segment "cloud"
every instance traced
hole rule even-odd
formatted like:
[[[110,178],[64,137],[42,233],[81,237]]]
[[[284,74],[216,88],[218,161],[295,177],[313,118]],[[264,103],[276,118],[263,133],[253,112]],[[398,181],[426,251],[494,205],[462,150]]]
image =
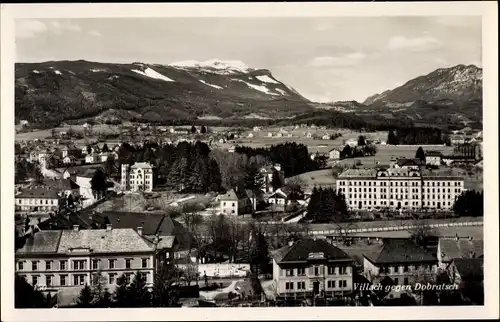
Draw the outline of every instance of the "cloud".
[[[64,22],[62,22],[54,20],[55,21],[51,21],[50,26],[50,30],[56,34],[60,34],[66,31],[79,32],[81,31],[81,27],[68,21]]]
[[[361,52],[356,52],[337,56],[326,56],[316,57],[309,62],[309,65],[315,67],[340,67],[357,65],[360,62],[365,59],[366,55]]]
[[[93,30],[94,31],[90,31],[89,34],[90,35],[96,37],[102,37],[102,34],[97,31]]]
[[[395,36],[390,38],[388,44],[388,48],[392,50],[398,50],[402,49],[403,50],[416,51],[420,52],[421,51],[427,51],[435,49],[441,46],[441,42],[435,38],[427,36],[423,37],[408,38],[403,36]]]
[[[48,27],[42,22],[38,20],[28,19],[21,19],[16,22],[15,30],[16,38],[32,38],[39,34],[44,33],[48,31]]]

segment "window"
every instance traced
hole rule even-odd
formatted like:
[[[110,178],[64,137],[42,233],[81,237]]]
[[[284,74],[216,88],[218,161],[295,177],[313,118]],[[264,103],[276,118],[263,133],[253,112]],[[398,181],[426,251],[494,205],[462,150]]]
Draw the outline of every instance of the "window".
[[[345,288],[347,287],[347,280],[341,280],[340,282],[339,280],[340,287]]]
[[[33,275],[32,278],[32,285],[34,286],[38,284],[38,282],[39,276]]]
[[[409,271],[409,267],[406,265],[404,266],[403,267],[403,272],[408,272]]]
[[[60,286],[66,286],[67,275],[60,275]]]
[[[24,261],[19,261],[18,264],[18,269],[22,271],[23,269],[24,271]]]
[[[38,262],[36,261],[32,261],[32,271],[37,271],[38,269]]]
[[[66,270],[67,268],[66,269],[67,265],[67,261],[63,260],[62,259],[59,263],[60,270]]]
[[[99,260],[92,260],[92,268],[93,270],[97,270],[99,265]]]
[[[74,286],[83,285],[85,284],[85,275],[76,275],[72,276],[74,277]]]
[[[147,266],[148,260],[147,258],[143,258],[142,261],[142,268],[147,268],[148,264]]]
[[[394,283],[397,285],[399,285],[399,281],[398,278],[394,278]]]
[[[286,290],[291,290],[295,289],[293,287],[293,282],[286,282],[285,285]]]
[[[82,270],[86,269],[86,261],[84,260],[74,260],[73,263],[73,269],[76,270]]]
[[[286,276],[294,276],[294,270],[292,269],[286,269]]]
[[[320,267],[316,266],[314,268],[314,273],[317,277],[319,274],[319,268]]]
[[[327,288],[335,288],[336,286],[336,281],[334,280],[329,280],[327,283]]]
[[[109,280],[109,284],[113,284],[115,283],[116,275],[115,273],[110,273],[108,274]]]
[[[298,268],[297,271],[297,275],[300,276],[305,276],[306,272],[305,274],[305,268]]]
[[[232,204],[232,207],[236,206],[235,205],[234,201]]]
[[[52,261],[46,261],[45,264],[46,267],[44,268],[47,270],[51,270],[52,268]]]
[[[301,282],[297,282],[297,289],[300,290],[305,290],[305,282],[303,281],[299,281]]]
[[[48,287],[52,286],[53,282],[53,276],[51,275],[47,275],[46,278],[46,286]]]
[[[404,280],[404,285],[408,285],[409,283],[409,281],[407,277],[405,277]]]
[[[109,267],[110,269],[114,269],[115,267],[116,260],[114,259],[110,259],[109,262]]]
[[[126,283],[129,284],[132,282],[132,273],[126,273],[125,275]]]
[[[344,267],[340,267],[340,274],[342,275],[346,275],[347,273],[347,267],[343,266]]]

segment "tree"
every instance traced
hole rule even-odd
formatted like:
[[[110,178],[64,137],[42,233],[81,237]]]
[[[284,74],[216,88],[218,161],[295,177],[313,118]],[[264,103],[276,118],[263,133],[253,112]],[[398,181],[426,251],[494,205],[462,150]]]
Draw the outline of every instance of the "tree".
[[[106,308],[112,306],[111,295],[106,287],[104,287],[105,283],[106,283],[105,278],[102,273],[100,271],[92,276],[94,288],[93,286],[92,290],[93,296],[93,301],[91,302],[92,306]]]
[[[150,294],[146,287],[145,279],[143,275],[138,271],[134,274],[134,278],[126,290],[126,303],[128,303],[128,307],[141,307],[150,306],[150,300],[149,296]]]
[[[94,298],[94,296],[91,289],[88,285],[89,284],[85,284],[84,288],[81,290],[79,296],[77,300],[77,307],[84,308],[88,308],[92,306],[91,304]]]
[[[91,154],[92,152],[92,147],[89,145],[87,145],[87,154]]]
[[[15,299],[14,303],[16,308],[45,308],[50,306],[50,304],[40,291],[34,289],[33,286],[28,283],[25,278],[16,274],[15,277],[15,289],[14,293]]]
[[[358,146],[365,146],[366,144],[365,137],[361,135],[358,138]]]
[[[191,128],[191,133],[193,133],[193,134],[197,132],[196,127],[193,125]]]
[[[255,230],[253,239],[254,241],[250,251],[250,264],[256,267],[254,271],[258,277],[260,272],[267,272],[269,267],[269,249],[266,238],[262,232],[255,233]]]
[[[453,206],[453,210],[455,214],[461,217],[468,216],[473,216],[475,217],[484,215],[484,206],[483,201],[484,199],[482,191],[468,190],[459,195]]]
[[[104,172],[100,169],[97,169],[94,174],[93,178],[91,180],[91,187],[93,191],[97,192],[99,197],[103,195],[107,188],[106,176]]]
[[[272,188],[273,186],[273,190],[275,190],[283,186],[283,183],[281,179],[280,174],[276,169],[273,169],[271,183]]]
[[[106,143],[105,143],[102,148],[102,152],[109,152],[109,149]]]
[[[207,131],[206,127],[204,125],[201,127],[201,131],[199,131],[203,134],[205,134]]]
[[[398,143],[397,137],[396,137],[395,133],[391,130],[389,130],[388,135],[387,144],[393,145],[397,145]]]
[[[259,171],[258,167],[254,164],[250,164],[247,168],[247,169],[243,182],[244,187],[247,189],[253,190],[262,188],[264,184],[264,179],[261,172]]]
[[[417,223],[414,228],[410,230],[411,235],[410,237],[414,242],[416,244],[423,247],[426,247],[432,234],[432,230],[429,225],[425,222],[420,222],[422,223]]]
[[[416,152],[415,158],[420,160],[423,164],[425,161],[425,153],[422,147],[419,147]]]
[[[114,302],[114,306],[119,307],[126,307],[128,306],[127,299],[128,301],[127,294],[127,282],[124,273],[117,278],[116,282],[117,286],[115,288],[112,298]]]
[[[349,158],[350,158],[352,153],[352,149],[350,145],[346,145],[341,152],[341,157],[342,159]]]

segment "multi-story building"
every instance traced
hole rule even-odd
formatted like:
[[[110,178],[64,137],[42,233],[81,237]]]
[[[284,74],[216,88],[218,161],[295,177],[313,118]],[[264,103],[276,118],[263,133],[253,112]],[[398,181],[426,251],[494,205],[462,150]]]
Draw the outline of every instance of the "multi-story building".
[[[429,151],[425,152],[425,161],[426,165],[440,166],[441,165],[442,153],[439,151]]]
[[[274,189],[272,185],[273,175],[275,174],[279,175],[281,182],[284,183],[284,172],[282,169],[280,164],[273,164],[275,165],[270,165],[262,167],[260,170],[260,172],[263,177],[263,183],[262,190],[266,193],[271,193],[275,190]]]
[[[144,162],[136,162],[131,166],[128,164],[122,164],[121,186],[123,190],[138,191],[153,192],[153,169],[150,163]]]
[[[477,258],[484,255],[484,244],[483,240],[478,239],[474,239],[471,237],[443,237],[439,238],[437,252],[437,257],[440,269],[446,269],[454,259],[459,258]]]
[[[353,291],[353,268],[354,262],[345,252],[323,239],[303,239],[279,249],[273,252],[273,279],[278,298],[303,298],[312,295],[324,295],[328,297],[347,296]]]
[[[464,181],[462,177],[424,174],[420,171],[406,168],[391,168],[387,169],[349,169],[340,174],[337,180],[337,192],[344,195],[348,208],[352,210],[377,210],[385,208],[403,210],[416,210],[421,209],[448,210],[452,208],[456,199],[464,190]]]
[[[15,195],[15,208],[16,212],[28,213],[35,212],[45,212],[56,211],[59,206],[59,200],[62,198],[58,195],[58,191],[49,187],[38,187],[32,188],[25,189]]]
[[[15,258],[16,262],[16,274],[23,276],[32,285],[44,291],[51,293],[56,293],[62,289],[72,287],[81,287],[86,284],[96,283],[97,276],[101,275],[101,283],[111,291],[115,288],[117,277],[123,274],[130,284],[136,271],[142,273],[147,286],[153,285],[156,262],[155,253],[156,243],[142,236],[142,229],[114,229],[109,224],[106,229],[80,230],[77,225],[71,230],[46,230],[39,231],[27,237],[22,247],[16,250]]]
[[[367,279],[372,281],[382,277],[390,277],[395,285],[412,285],[416,282],[420,282],[426,280],[431,281],[435,276],[437,272],[437,258],[428,250],[415,244],[411,239],[405,238],[389,238],[384,240],[379,248],[368,253],[363,254],[363,262],[364,274]]]
[[[256,191],[245,189],[241,187],[235,187],[219,197],[221,213],[228,215],[239,215],[243,214],[250,213],[254,210],[256,210],[258,206],[264,202],[262,191],[256,190]]]

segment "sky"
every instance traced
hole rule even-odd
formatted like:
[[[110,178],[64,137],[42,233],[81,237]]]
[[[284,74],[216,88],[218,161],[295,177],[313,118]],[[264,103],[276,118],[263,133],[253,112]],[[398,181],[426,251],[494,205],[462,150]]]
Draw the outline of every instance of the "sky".
[[[83,60],[103,62],[130,63],[135,62],[166,64],[187,60],[203,61],[213,59],[242,61],[250,67],[268,69],[279,80],[292,87],[311,100],[321,102],[352,100],[363,101],[369,96],[401,85],[412,78],[430,73],[438,68],[450,67],[459,64],[474,64],[481,68],[481,16],[374,17],[363,17],[231,18],[147,18],[17,19],[15,23],[16,47],[16,62],[39,62],[55,60]]]

